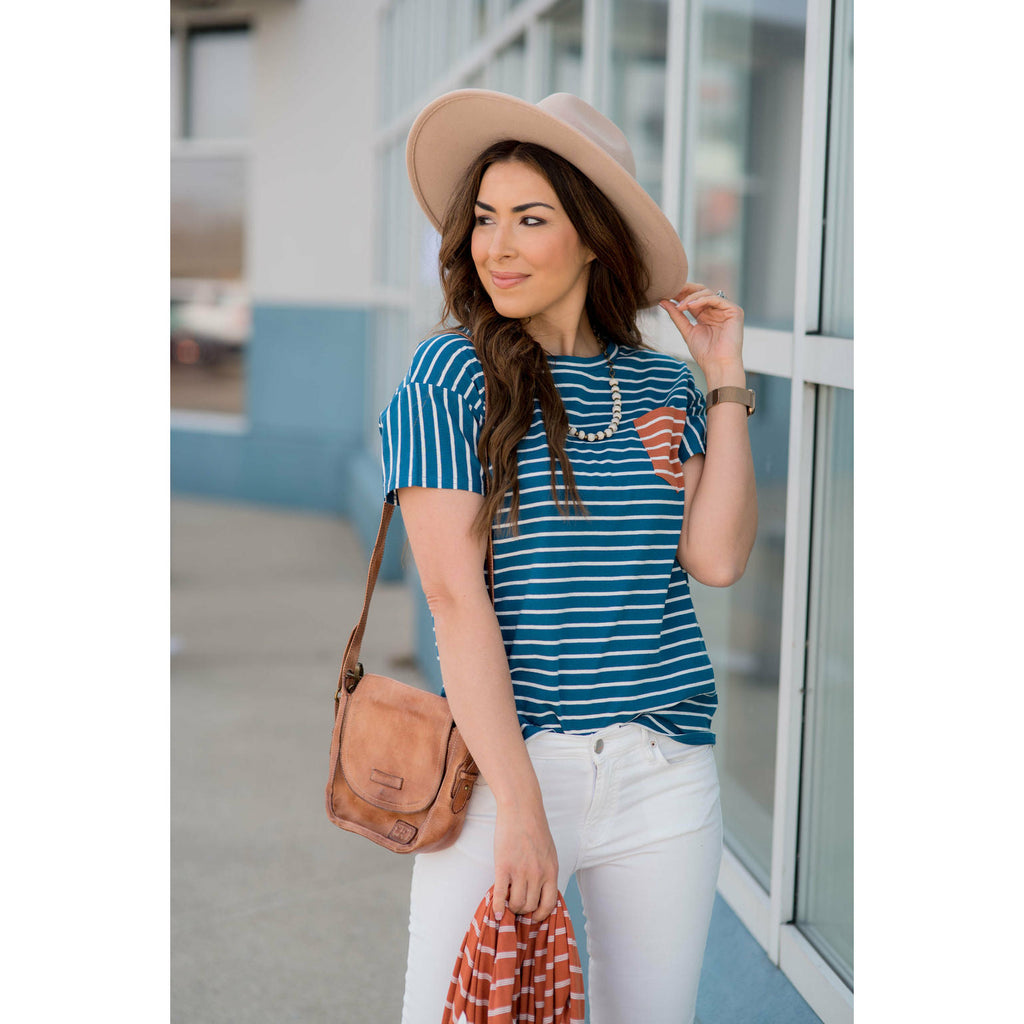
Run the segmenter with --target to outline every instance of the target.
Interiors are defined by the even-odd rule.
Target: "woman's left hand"
[[[683,337],[695,361],[708,378],[715,370],[742,365],[742,349],[744,314],[741,307],[698,283],[689,282],[672,301],[663,300],[658,304],[667,311]],[[688,311],[697,321],[694,326],[686,317],[683,310]]]

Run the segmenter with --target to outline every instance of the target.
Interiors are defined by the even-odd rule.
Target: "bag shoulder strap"
[[[336,713],[344,686],[350,693],[364,673],[358,659],[368,616],[370,603],[382,562],[387,531],[396,505],[385,500],[374,548],[371,556],[361,617],[350,635],[343,660],[335,697]],[[494,567],[493,534],[489,529],[487,556],[487,574],[489,594],[492,606],[495,602],[494,589]],[[484,406],[485,420],[488,406],[486,375],[484,385]],[[469,335],[462,332],[452,332],[460,334],[472,343]]]

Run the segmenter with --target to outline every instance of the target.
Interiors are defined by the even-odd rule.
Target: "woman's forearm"
[[[480,594],[428,596],[433,615],[442,675],[451,710],[469,749],[501,808],[511,809],[531,803],[541,804],[540,789],[524,743],[516,711],[507,659],[498,623],[485,591],[481,589]]]
[[[685,567],[700,581],[713,586],[727,586],[739,579],[745,568],[757,531],[757,501],[754,469],[749,437],[747,409],[739,403],[725,402],[714,405],[707,414],[706,450],[695,494],[687,493],[684,521]],[[741,365],[709,369],[706,374],[709,389],[726,386],[746,387],[745,375]]]

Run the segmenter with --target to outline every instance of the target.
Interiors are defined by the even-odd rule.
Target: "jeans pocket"
[[[664,766],[669,767],[686,764],[694,764],[699,760],[707,757],[711,750],[711,744],[692,744],[684,743],[662,735],[650,734],[650,741],[656,760]]]

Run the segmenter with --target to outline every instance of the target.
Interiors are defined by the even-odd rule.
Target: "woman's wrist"
[[[743,388],[747,387],[745,370],[741,361],[734,361],[726,363],[717,363],[701,368],[706,380],[708,391],[721,387],[733,386]]]
[[[489,779],[488,784],[494,794],[499,812],[506,812],[517,815],[543,808],[543,799],[535,773],[531,771],[530,776],[516,780],[504,775],[497,782],[497,786]]]

